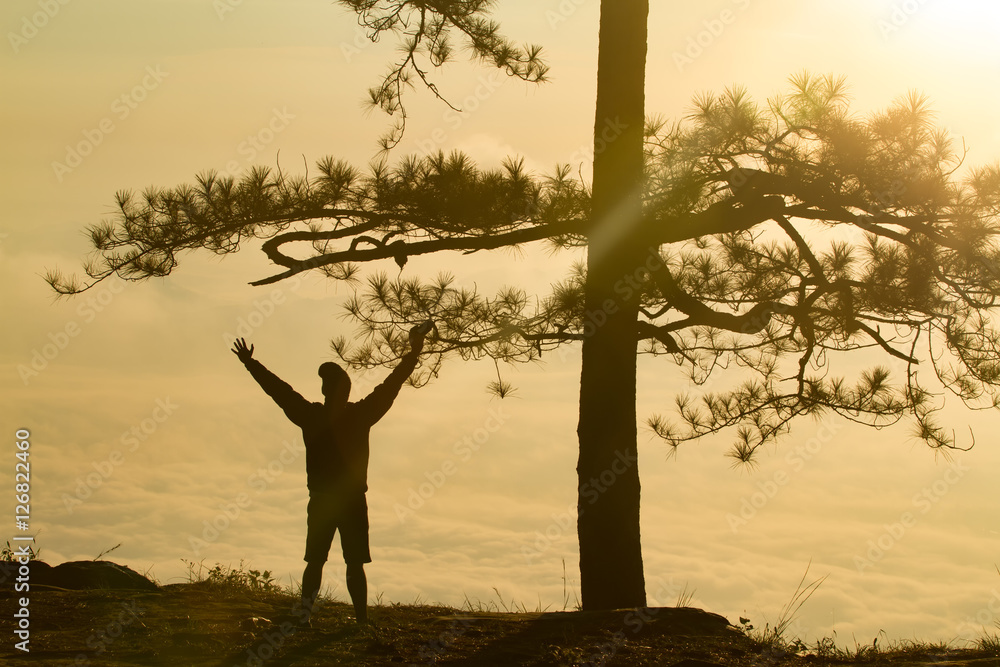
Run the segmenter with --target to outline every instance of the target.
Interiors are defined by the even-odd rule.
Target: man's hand
[[[409,341],[411,350],[419,353],[423,348],[425,336],[433,329],[433,321],[429,320],[411,328],[409,335]]]
[[[248,348],[243,337],[235,341],[232,351],[238,358],[244,364],[249,361],[252,357],[254,346],[252,345]]]

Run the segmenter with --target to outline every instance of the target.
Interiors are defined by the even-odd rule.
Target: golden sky
[[[179,184],[208,168],[225,171],[279,163],[290,171],[328,154],[366,165],[388,120],[363,111],[361,101],[395,54],[391,40],[370,44],[349,14],[329,2],[260,0],[10,0],[0,9],[3,137],[0,291],[3,301],[3,427],[32,429],[32,522],[47,560],[89,559],[121,542],[110,557],[168,582],[184,578],[184,561],[239,563],[275,570],[284,583],[300,577],[306,495],[300,436],[228,352],[227,338],[244,326],[260,360],[308,397],[319,400],[318,364],[331,358],[329,339],[355,331],[340,306],[349,288],[312,277],[262,289],[246,284],[270,273],[264,256],[251,247],[232,257],[187,254],[171,277],[134,285],[111,281],[80,297],[56,301],[40,276],[49,268],[76,272],[88,248],[83,228],[109,214],[118,190]],[[892,638],[954,639],[1000,619],[996,477],[995,415],[956,413],[953,424],[961,434],[973,418],[978,445],[949,463],[912,439],[905,426],[875,432],[841,422],[802,423],[751,472],[730,469],[725,438],[689,445],[674,460],[647,430],[640,431],[644,554],[650,603],[672,604],[681,588],[695,589],[694,604],[729,616],[773,621],[811,560],[810,575],[830,577],[804,608],[797,630],[805,639],[831,635],[868,642],[883,628]],[[575,439],[579,349],[568,348],[539,365],[505,370],[520,392],[503,403],[485,393],[493,365],[450,362],[430,387],[404,390],[389,416],[373,431],[369,499],[374,563],[368,568],[371,591],[394,601],[496,600],[562,609],[564,560],[572,589],[576,580]],[[694,93],[740,83],[761,101],[782,90],[789,75],[801,70],[847,75],[859,112],[882,107],[914,87],[930,96],[941,124],[966,142],[972,166],[1000,159],[1000,127],[997,123],[1000,10],[991,2],[722,0],[689,3],[652,2],[646,110],[681,117]],[[553,80],[535,87],[462,62],[436,75],[443,92],[466,110],[457,115],[419,91],[411,96],[408,134],[396,153],[462,149],[484,167],[514,153],[540,174],[565,161],[587,172],[595,87],[597,0],[502,0],[497,13],[509,37],[545,46]],[[430,276],[446,265],[464,285],[545,284],[561,278],[573,256],[528,255],[415,260],[405,273]],[[668,359],[641,361],[639,416],[666,409],[684,381]],[[345,598],[336,546],[324,580]],[[355,400],[382,377],[376,372],[355,378]],[[900,533],[896,525],[908,512],[915,520]]]

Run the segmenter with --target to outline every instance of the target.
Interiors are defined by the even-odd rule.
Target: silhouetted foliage
[[[792,78],[790,92],[760,107],[740,88],[698,97],[684,123],[647,123],[643,235],[654,249],[648,267],[622,280],[621,289],[640,292],[642,314],[635,328],[645,354],[670,355],[701,386],[720,368],[743,367],[748,377],[733,388],[677,397],[676,418],[652,417],[650,427],[670,445],[735,426],[734,458],[747,463],[757,448],[784,432],[795,417],[829,410],[877,427],[912,415],[918,435],[934,447],[957,447],[954,436],[933,420],[943,398],[917,363],[923,361],[941,384],[971,407],[997,407],[1000,372],[1000,341],[990,319],[1000,289],[997,214],[1000,203],[1000,170],[996,167],[972,169],[961,180],[954,175],[962,161],[949,136],[933,127],[928,101],[912,92],[885,110],[862,117],[850,112],[844,80],[800,74]],[[228,254],[248,238],[264,238],[263,251],[283,271],[254,284],[270,283],[310,269],[356,283],[361,262],[392,258],[401,268],[408,257],[443,250],[471,252],[542,241],[563,249],[584,245],[590,190],[563,165],[544,178],[526,173],[520,160],[508,159],[500,170],[482,170],[458,153],[375,164],[366,174],[330,157],[320,161],[312,179],[257,167],[238,181],[206,174],[192,186],[118,194],[119,216],[90,230],[98,254],[86,272],[95,281],[113,274],[132,280],[170,273],[180,251],[199,247]],[[370,333],[358,346],[338,338],[333,349],[354,367],[390,364],[404,347],[395,325],[433,319],[438,326],[427,342],[437,365],[445,355],[529,362],[559,345],[583,339],[594,322],[583,310],[584,266],[576,264],[568,277],[538,298],[513,285],[489,296],[458,286],[449,274],[431,280],[374,272],[346,303],[349,311]],[[849,377],[840,374],[848,352],[872,349],[899,363],[899,374],[878,363]],[[63,294],[87,288],[52,276],[53,286]],[[308,250],[299,259],[284,252],[292,244]]]
[[[490,11],[495,4],[495,0],[438,0],[431,2],[420,0],[339,0],[340,4],[350,7],[358,14],[360,24],[367,29],[370,39],[376,42],[385,31],[398,37],[403,57],[391,67],[379,85],[369,90],[369,104],[396,118],[395,124],[380,140],[380,146],[387,151],[395,147],[403,137],[407,115],[403,99],[405,89],[413,86],[414,77],[452,109],[460,110],[450,103],[428,76],[429,69],[440,67],[454,58],[454,43],[452,37],[455,33],[476,59],[503,70],[509,75],[531,82],[543,82],[548,69],[541,58],[541,47],[533,45],[517,46],[499,33],[499,24],[490,18]]]

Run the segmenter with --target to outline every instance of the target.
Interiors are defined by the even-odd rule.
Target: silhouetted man
[[[366,498],[369,454],[369,430],[390,408],[402,385],[414,370],[431,322],[412,327],[409,333],[410,348],[387,378],[366,397],[355,403],[348,402],[351,382],[345,370],[335,363],[327,362],[318,367],[325,403],[310,402],[252,357],[253,346],[247,347],[244,339],[237,340],[232,350],[263,389],[282,409],[290,420],[302,429],[306,453],[307,484],[310,497],[307,509],[306,567],[302,579],[302,600],[307,622],[320,589],[323,569],[336,531],[340,530],[342,551],[346,565],[346,582],[358,623],[367,623],[367,584],[363,565],[371,561],[369,546],[369,527]]]

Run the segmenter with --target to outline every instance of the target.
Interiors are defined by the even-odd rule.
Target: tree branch
[[[362,262],[388,258],[407,257],[446,250],[461,251],[470,251],[487,250],[545,239],[554,236],[579,233],[583,221],[571,219],[548,224],[519,229],[501,234],[476,237],[458,237],[408,243],[400,241],[381,247],[340,251],[321,255],[304,260],[295,260],[282,255],[288,263],[277,262],[287,267],[288,271],[249,283],[255,286],[271,284],[308,270],[323,266],[348,261]],[[302,240],[309,237],[298,236],[295,240]]]
[[[748,311],[740,315],[716,311],[710,308],[697,299],[684,292],[665,266],[652,272],[653,279],[663,296],[671,305],[690,317],[689,323],[695,325],[703,325],[744,334],[758,333],[769,324],[771,316],[774,312],[786,312],[790,307],[780,302],[761,302],[756,304]]]
[[[855,321],[856,326],[867,334],[883,349],[892,356],[905,361],[910,364],[919,365],[919,360],[911,356],[892,348],[884,338],[883,339],[878,331],[859,321]]]
[[[699,237],[747,230],[761,223],[786,213],[786,206],[783,198],[779,196],[767,196],[744,202],[734,199],[728,199],[712,204],[703,211],[656,221],[655,214],[651,226],[656,230],[651,232],[654,242],[665,244],[680,242]]]

